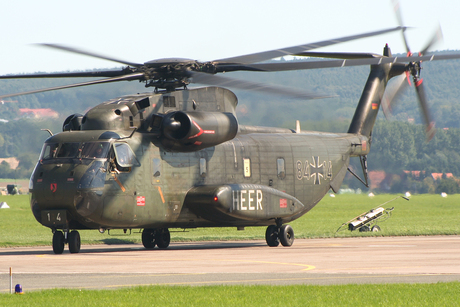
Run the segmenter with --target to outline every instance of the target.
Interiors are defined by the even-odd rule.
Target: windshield
[[[78,151],[80,143],[63,143],[57,152],[56,157],[59,158],[73,158],[77,157],[79,151]]]
[[[84,158],[96,159],[99,158],[106,158],[109,147],[109,143],[107,142],[85,142],[87,143],[82,143],[81,153],[81,157]]]
[[[41,161],[45,160],[58,159],[75,158],[79,159],[83,158],[88,159],[94,159],[107,158],[107,155],[109,147],[109,142],[87,142],[83,143],[75,142],[70,142],[68,143],[46,143],[44,144],[40,158]]]

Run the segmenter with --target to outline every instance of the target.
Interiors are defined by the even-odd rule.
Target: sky
[[[143,63],[158,58],[181,57],[204,61],[230,57],[330,39],[394,27],[398,25],[391,0],[334,0],[320,1],[304,0],[296,1],[248,0],[215,1],[201,0],[150,1],[144,0],[121,1],[117,0],[85,0],[73,1],[51,0],[42,1],[30,0],[17,0],[0,2],[1,19],[0,74],[30,73],[120,67],[117,63],[40,47],[36,43],[53,43],[67,45],[132,62]],[[444,42],[435,46],[436,50],[460,50],[460,0],[400,0],[404,24],[413,28],[406,33],[413,52],[422,49],[440,23],[444,36]],[[394,53],[406,52],[399,32],[372,38],[364,39],[317,50],[322,51],[372,52],[381,54],[383,46],[388,42]]]

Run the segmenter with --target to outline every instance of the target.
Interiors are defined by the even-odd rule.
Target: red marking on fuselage
[[[191,122],[199,129],[199,132],[198,133],[194,135],[189,137],[188,139],[196,138],[197,137],[203,134],[203,133],[206,134],[215,134],[215,130],[204,130],[194,121]]]

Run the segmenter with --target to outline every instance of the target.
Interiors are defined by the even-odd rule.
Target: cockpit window
[[[57,150],[58,146],[59,148],[59,143],[45,143],[44,145],[40,159],[41,160],[51,159],[55,158]]]
[[[110,146],[110,142],[88,142],[84,143],[76,142],[70,142],[66,143],[45,143],[43,147],[42,152],[40,156],[40,161],[45,164],[54,163],[68,163],[72,161],[72,159],[79,159],[80,163],[91,163],[91,161],[85,159],[107,159]],[[86,161],[81,161],[82,157]]]
[[[117,160],[117,163],[122,167],[126,167],[139,166],[140,164],[132,150],[128,144],[124,143],[115,143],[114,146],[115,155]]]
[[[80,143],[62,143],[57,153],[56,157],[59,158],[76,158],[78,154],[79,151],[78,151]]]
[[[86,142],[88,143],[83,143],[81,149],[81,158],[92,158],[90,159],[106,158],[109,147],[109,143],[107,142]]]

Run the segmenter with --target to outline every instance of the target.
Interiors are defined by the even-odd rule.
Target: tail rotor
[[[426,133],[427,141],[430,141],[434,137],[436,130],[434,121],[430,111],[423,80],[421,77],[422,64],[422,60],[415,60],[406,65],[404,74],[396,80],[397,86],[387,90],[382,102],[382,108],[386,117],[388,118],[392,108],[395,98],[403,92],[405,88],[412,85],[410,79],[412,79],[421,109],[423,121],[426,128]],[[437,30],[431,39],[418,55],[420,58],[424,55],[437,43],[442,40],[442,32],[439,26]],[[401,26],[403,23],[400,10],[399,1],[393,1],[395,13],[398,21]],[[410,49],[405,33],[406,29],[403,27],[402,34],[408,57],[415,57]]]

